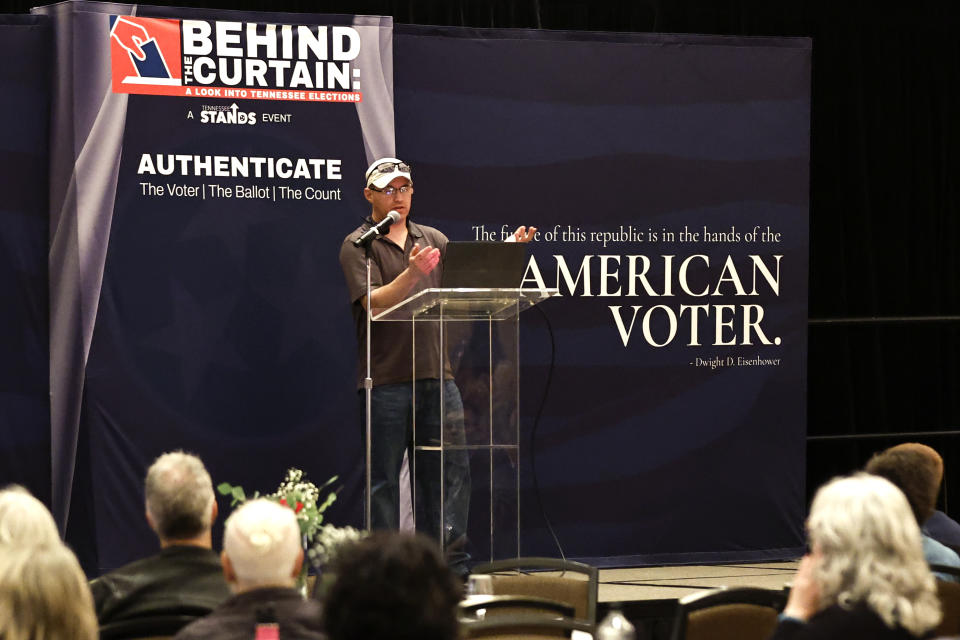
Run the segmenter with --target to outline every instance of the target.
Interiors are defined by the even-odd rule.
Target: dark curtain
[[[50,504],[50,445],[47,256],[47,177],[48,173],[49,69],[52,32],[46,20],[35,15],[0,16],[0,117],[5,125],[0,145],[0,288],[3,302],[0,306],[0,473],[0,488],[12,482],[26,486],[41,500]]]

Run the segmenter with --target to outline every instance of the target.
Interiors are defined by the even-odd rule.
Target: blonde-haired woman
[[[802,559],[787,604],[772,640],[824,640],[828,639],[913,640],[924,637],[939,623],[941,615],[934,579],[924,559],[919,528],[903,493],[886,479],[861,473],[829,482],[816,493],[807,522],[807,529],[812,552]]]
[[[18,485],[11,485],[0,490],[0,545],[9,544],[60,544],[60,539],[57,527],[52,516],[43,503],[30,494],[28,490]]]
[[[0,551],[0,637],[4,640],[96,640],[98,632],[91,594],[85,577],[73,553],[61,544],[41,545],[5,545]]]

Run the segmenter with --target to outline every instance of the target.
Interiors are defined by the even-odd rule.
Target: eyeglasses
[[[389,197],[391,197],[398,193],[402,195],[412,194],[414,190],[412,185],[405,185],[397,188],[391,186],[383,189],[378,189],[372,186],[368,187],[370,190],[381,193]]]

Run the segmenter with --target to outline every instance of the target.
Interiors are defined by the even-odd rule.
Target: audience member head
[[[383,531],[374,534],[341,550],[332,567],[336,577],[324,603],[324,626],[330,640],[452,640],[458,637],[457,605],[462,595],[462,586],[449,569],[436,543],[425,536]]]
[[[293,587],[302,565],[303,557],[299,527],[296,516],[292,510],[267,499],[255,499],[242,504],[226,521],[222,557],[226,579],[237,592],[272,586]]]
[[[943,462],[939,454],[928,446],[916,443],[907,443],[898,445],[876,454],[869,460],[865,468],[867,472],[887,479],[899,488],[905,495],[917,521],[921,525],[933,514],[943,474]]]
[[[819,587],[821,609],[836,604],[847,608],[862,603],[869,607],[891,628],[898,624],[915,635],[920,636],[940,621],[940,611],[934,579],[923,556],[920,532],[903,492],[884,478],[862,473],[850,477],[835,479],[819,489],[813,501],[807,523],[808,535],[816,562],[815,581]]]
[[[145,497],[147,517],[151,526],[157,534],[163,546],[176,543],[196,545],[210,547],[210,529],[217,512],[217,507],[210,476],[200,459],[192,454],[177,451],[163,454],[148,469],[145,485]]]
[[[91,594],[85,577],[73,553],[58,541],[53,544],[14,546],[4,548],[0,554],[0,638],[7,640],[96,640],[98,632],[97,621]]]
[[[0,544],[60,544],[58,529],[52,516],[45,506],[24,488],[16,484],[0,490]]]

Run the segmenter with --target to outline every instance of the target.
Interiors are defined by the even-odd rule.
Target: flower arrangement
[[[249,497],[241,486],[224,482],[217,486],[218,493],[231,497],[231,508],[243,503],[250,499],[265,498],[276,502],[293,510],[296,516],[307,559],[318,571],[333,558],[341,544],[361,538],[365,532],[359,532],[351,527],[339,528],[329,524],[323,525],[324,512],[336,499],[338,490],[330,490],[321,501],[321,493],[339,478],[335,475],[319,487],[312,482],[306,479],[306,474],[300,469],[291,467],[275,492],[261,496],[258,491]],[[305,561],[298,584],[305,585],[308,565]]]
[[[352,543],[361,539],[365,536],[366,532],[356,530],[352,527],[337,527],[328,524],[322,526],[315,537],[307,552],[309,560],[315,567],[322,567],[329,564],[341,547],[347,543]]]

